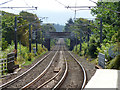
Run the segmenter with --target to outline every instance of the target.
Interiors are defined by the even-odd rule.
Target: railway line
[[[48,64],[50,60],[49,59],[53,56],[55,52],[53,52],[51,51],[50,53],[46,55],[40,60],[30,68],[26,71],[18,76],[11,80],[6,83],[4,83],[4,84],[0,86],[0,88],[7,88],[5,87],[13,88],[17,88],[15,87],[19,88],[21,87],[13,84],[17,84],[15,83],[19,81],[19,83],[22,83],[19,85],[24,85],[24,83],[26,83],[30,81],[35,77],[37,76],[37,73],[35,72],[40,72],[38,74],[43,71],[41,70],[44,70],[44,67],[42,67],[47,65],[47,62]],[[59,49],[57,44],[55,48],[54,49],[54,50],[58,50]],[[29,78],[27,82],[26,81],[27,78]],[[11,87],[9,87],[10,85]],[[42,69],[39,69],[40,68]],[[36,69],[38,70],[35,70]],[[12,83],[12,86],[11,85]]]
[[[64,44],[64,40],[62,39],[61,38],[55,47],[53,51],[52,51],[47,55],[40,60],[32,67],[24,73],[10,81],[0,86],[0,88],[20,88],[22,90],[29,88],[37,89],[46,88],[50,88],[54,90],[54,89],[61,88],[84,88],[85,85],[87,81],[86,71],[76,58],[67,50]]]

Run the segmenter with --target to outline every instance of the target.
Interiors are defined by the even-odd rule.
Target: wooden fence
[[[14,62],[15,58],[15,53],[13,52],[8,54],[7,53],[7,58],[5,59],[0,59],[0,75],[1,73],[0,78],[4,73],[4,72],[8,71],[6,72],[11,73],[14,71],[14,66],[15,66]]]
[[[6,73],[7,69],[7,59],[0,59],[0,72],[1,76],[0,74],[1,77],[5,71]]]

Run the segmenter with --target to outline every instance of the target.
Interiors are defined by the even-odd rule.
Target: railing
[[[7,59],[0,59],[0,77],[4,75],[4,71],[5,73],[6,71],[10,73],[14,71],[14,66],[15,66],[14,62],[15,54],[14,52],[7,54]]]
[[[1,73],[0,78],[7,69],[7,59],[0,59],[0,75]]]

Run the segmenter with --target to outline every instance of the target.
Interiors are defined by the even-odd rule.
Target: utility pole
[[[42,32],[42,49],[43,47],[43,30]]]
[[[29,51],[31,54],[31,24],[29,24]]]
[[[15,45],[15,60],[17,60],[17,16],[15,16],[15,32],[14,36],[15,34],[14,38],[15,37],[14,41]]]
[[[38,49],[37,44],[37,28],[36,31],[36,53]]]
[[[77,32],[76,34],[76,53],[77,51]]]
[[[102,43],[102,16],[100,19],[100,44],[103,44]],[[101,46],[102,45],[100,45],[100,46]]]
[[[90,32],[90,27],[89,29],[90,24],[89,26],[90,22],[89,20],[88,29],[88,39],[87,37],[88,41],[87,39],[88,43],[88,48],[89,46],[89,42]]]
[[[80,53],[81,55],[82,47],[82,36],[80,32]]]

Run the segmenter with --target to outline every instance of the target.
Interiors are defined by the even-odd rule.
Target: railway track
[[[33,70],[39,67],[39,64],[40,65],[41,65],[40,67],[42,67],[42,65],[43,65],[45,65],[41,63],[46,63],[46,64],[50,62],[46,62],[47,60],[45,59],[50,58],[54,55],[55,52],[56,51],[59,50],[59,46],[57,44],[56,47],[53,49],[55,50],[54,52],[52,51],[48,54],[46,55],[35,64],[29,69],[20,75],[13,79],[9,81],[8,82],[1,85],[0,88],[21,88],[21,87],[16,85],[14,87],[14,84],[16,84],[18,81],[22,83],[21,85],[25,82],[22,82],[23,77],[24,79],[23,81],[27,79],[27,76],[28,77],[32,77],[31,79],[32,79],[34,78],[31,76],[36,76],[34,72],[36,70]],[[28,73],[32,72],[32,75],[31,75]],[[25,83],[27,83],[26,81]],[[42,71],[42,70],[41,69],[41,71]],[[29,79],[29,81],[30,81],[30,80]],[[12,86],[11,87],[11,85],[12,85]],[[25,78],[25,77],[26,77],[26,78]]]
[[[87,82],[87,76],[85,68],[81,65],[81,64],[74,56],[73,54],[72,56],[72,53],[66,49],[64,49],[64,54],[65,52],[64,56],[65,54],[65,59],[67,60],[68,64],[68,69],[69,67],[68,74],[65,80],[63,78],[64,81],[59,88],[64,89],[62,88],[70,89],[68,88],[81,89],[82,90],[85,86]]]
[[[66,60],[65,61],[64,63],[63,51],[61,51],[62,47],[61,48],[59,51],[60,55],[58,56],[59,58],[59,62],[56,61],[58,61],[58,57],[55,61],[56,62],[51,63],[52,65],[53,66],[49,67],[49,71],[48,69],[46,73],[42,78],[42,74],[41,74],[36,78],[28,84],[21,88],[23,90],[27,88],[32,88],[36,89],[45,88],[54,88],[52,87],[56,88],[59,87],[59,86],[61,82],[60,81],[60,78],[62,82],[64,78],[65,80],[65,78],[67,74],[68,68]],[[62,76],[63,79],[61,79]],[[56,54],[55,55],[56,57]]]
[[[68,51],[64,48],[63,52],[65,63],[66,61],[66,69],[63,75],[59,81],[53,88],[52,90],[60,88],[63,89],[63,88],[67,89],[72,88],[77,89],[81,89],[82,90],[85,86],[87,82],[87,77],[86,72],[84,68],[78,60],[72,55],[70,51]],[[78,78],[77,75],[75,74],[71,75],[70,70],[71,72],[71,68],[72,64],[71,66],[70,61],[67,60],[70,60],[70,59],[66,58],[68,57],[72,57],[71,58],[72,61],[72,59],[75,60],[71,63],[77,66],[79,66],[79,70],[75,70],[75,67],[74,70],[75,71],[79,72]],[[76,79],[74,80],[79,82],[76,83],[77,86],[72,85],[75,83],[73,83],[74,79],[73,80],[69,78],[75,77],[73,76],[75,76]],[[81,79],[79,79],[80,75],[81,77]],[[71,73],[75,73],[77,72],[73,72]],[[70,87],[71,84],[72,87]],[[68,88],[67,86],[68,83]],[[69,71],[68,69],[69,67]]]
[[[23,83],[23,81],[27,80],[29,78],[25,76],[20,75],[23,76],[21,77],[19,76],[12,81],[8,82],[8,83],[1,86],[0,87],[5,88],[20,88],[22,90],[30,88],[35,89],[47,88],[51,88],[52,90],[60,88],[78,88],[82,89],[84,88],[87,81],[87,79],[86,72],[84,68],[80,63],[71,53],[72,52],[67,51],[64,44],[63,40],[60,41],[63,43],[58,43],[57,45],[57,49],[51,52],[42,59],[44,63],[42,66],[45,66],[46,62],[44,62],[44,59],[47,59],[45,60],[50,62],[49,63],[40,73],[38,69],[39,74],[37,74],[35,78],[35,73],[31,76],[32,75],[29,75],[30,70],[29,72],[28,70],[27,73],[23,75],[25,75],[27,74],[30,76],[28,77],[32,77],[32,79],[30,79],[26,82],[24,82],[24,84],[21,84],[19,82]],[[36,68],[39,68],[40,70],[40,67],[38,64]],[[22,78],[26,77],[27,78],[22,80]],[[20,85],[17,85],[17,81],[19,84]],[[39,62],[41,61],[42,63],[41,59]],[[34,71],[36,72],[38,71]]]

